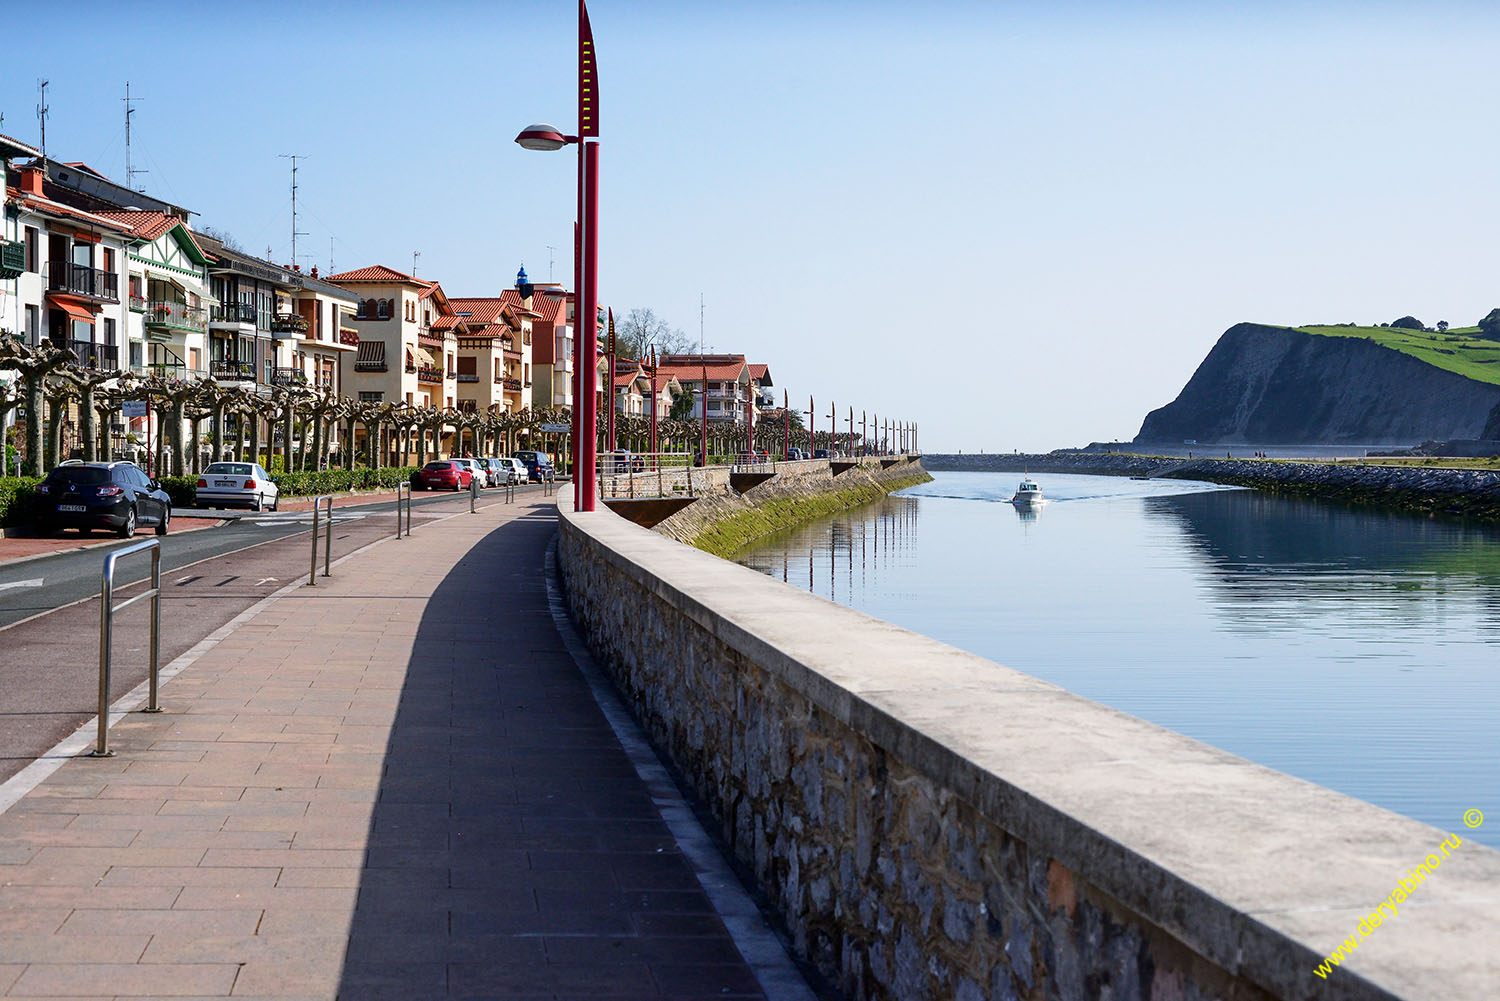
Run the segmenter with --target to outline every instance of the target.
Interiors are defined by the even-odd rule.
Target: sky
[[[1500,213],[1500,134],[1491,123],[1500,93],[1500,5],[1472,3],[968,3],[592,1],[600,90],[600,296],[618,315],[645,306],[694,337],[711,347],[769,364],[776,385],[826,426],[829,406],[918,423],[924,451],[1039,450],[1133,437],[1147,412],[1172,400],[1222,332],[1235,323],[1383,322],[1411,313],[1427,323],[1470,324],[1500,303],[1487,235]],[[124,176],[124,84],[140,99],[131,132],[138,187],[200,213],[193,224],[230,232],[248,252],[291,261],[290,153],[300,154],[297,253],[301,265],[342,270],[380,263],[439,279],[450,296],[499,295],[523,262],[532,279],[571,283],[575,156],[521,151],[512,138],[534,120],[575,130],[575,6],[567,0],[457,2],[328,4],[268,2],[252,4],[44,3],[27,12],[27,34],[68,46],[13,44],[0,87],[0,132],[37,143],[37,81],[48,78],[48,154]]]

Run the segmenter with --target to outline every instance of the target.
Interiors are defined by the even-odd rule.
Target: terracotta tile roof
[[[533,295],[531,308],[533,314],[554,325],[566,323],[565,298],[564,293],[539,290]],[[523,300],[515,289],[507,289],[502,292],[501,299],[507,304],[520,309],[524,309]]]
[[[430,283],[424,282],[404,273],[399,272],[382,265],[376,265],[336,274],[325,276],[325,280],[337,283],[372,282],[387,283],[398,282],[415,284],[427,288]]]
[[[502,297],[482,297],[478,298],[454,298],[449,300],[455,312],[461,314],[469,314],[465,318],[471,326],[498,323],[502,311],[507,304]]]
[[[131,211],[111,211],[97,213],[101,216],[129,227],[133,236],[147,242],[154,241],[182,222],[177,217],[159,212]]]
[[[106,217],[103,213],[90,213],[41,197],[25,193],[18,188],[6,186],[7,199],[10,203],[32,208],[38,211],[70,218],[125,233],[129,233],[132,229],[129,225]]]
[[[101,179],[109,180],[106,175],[83,162],[72,162],[63,164],[66,166],[85,171]]]
[[[679,382],[702,382],[705,363],[700,362],[681,362],[674,359],[682,357],[673,355],[674,361],[662,360],[658,366],[661,377],[676,377]],[[706,365],[708,379],[715,381],[725,381],[738,380],[746,367],[743,360],[736,362],[721,362],[709,360]]]
[[[749,366],[751,379],[759,381],[762,386],[769,386],[774,384],[770,378],[768,365],[764,364],[750,364]]]
[[[456,315],[441,315],[434,319],[431,325],[431,329],[436,330],[444,330],[466,325],[464,318]]]

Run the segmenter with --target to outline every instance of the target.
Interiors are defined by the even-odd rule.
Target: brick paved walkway
[[[555,519],[539,499],[429,524],[409,540],[384,542],[334,567],[334,577],[275,600],[163,687],[164,715],[134,714],[111,730],[117,758],[70,760],[0,817],[0,996],[65,998],[222,997],[305,999],[762,997],[761,991],[604,718],[550,620],[540,565]]]

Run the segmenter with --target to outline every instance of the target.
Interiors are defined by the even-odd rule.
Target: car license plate
[[[237,481],[229,480],[216,480],[213,484],[217,487],[233,488],[239,485]]]
[[[57,509],[61,512],[83,512],[87,511],[87,506],[79,504],[60,504]]]

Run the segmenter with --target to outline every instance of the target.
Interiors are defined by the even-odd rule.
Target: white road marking
[[[311,525],[313,516],[309,512],[283,516],[275,515],[268,517],[257,517],[240,519],[244,522],[260,526],[281,526],[299,524]],[[364,513],[347,513],[334,512],[333,521],[337,523],[363,519],[369,516]],[[319,519],[320,526],[326,523],[328,519],[320,514]]]
[[[43,586],[44,578],[33,579],[8,583],[0,583],[0,591],[11,589],[24,588],[34,588]]]
[[[278,582],[278,579],[273,577],[268,577],[260,580],[255,586],[259,587],[271,582]]]

